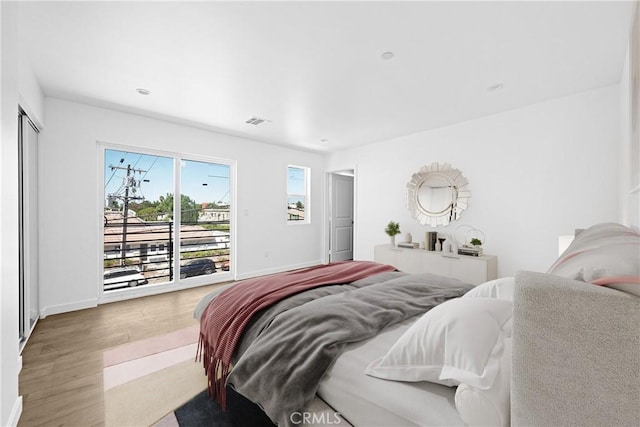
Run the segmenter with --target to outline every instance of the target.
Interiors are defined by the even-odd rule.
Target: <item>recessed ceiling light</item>
[[[149,95],[151,92],[149,90],[142,88],[137,88],[136,91],[137,92],[142,95]]]
[[[384,60],[389,60],[393,58],[394,57],[394,53],[390,51],[386,51],[381,54],[381,58]]]
[[[497,83],[488,87],[487,90],[492,92],[501,90],[504,88],[504,84],[502,83]]]
[[[323,143],[327,143],[328,141],[328,139],[324,138],[319,140],[321,141],[319,142]]]

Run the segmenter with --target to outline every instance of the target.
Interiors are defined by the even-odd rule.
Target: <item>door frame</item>
[[[353,166],[352,168],[344,168],[335,170],[327,171],[325,175],[325,222],[324,226],[325,230],[324,235],[325,235],[323,256],[323,261],[325,264],[331,262],[331,229],[332,207],[332,196],[333,196],[331,183],[333,175],[347,174],[347,173],[353,176],[353,227],[352,231],[353,251],[353,260],[357,259],[357,229],[358,225],[357,216],[357,186],[357,166]]]
[[[18,210],[19,222],[18,226],[19,254],[19,310],[19,350],[21,353],[41,316],[39,271],[39,246],[37,242],[39,234],[39,225],[40,209],[38,204],[39,172],[38,136],[40,132],[39,128],[24,109],[19,104],[18,113],[18,143],[19,203]],[[29,140],[25,133],[27,126],[35,132],[35,143]],[[34,314],[35,318],[30,317]]]

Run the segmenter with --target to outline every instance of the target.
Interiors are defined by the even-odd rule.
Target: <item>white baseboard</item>
[[[285,266],[269,269],[238,274],[236,276],[236,280],[242,280],[262,276],[278,273],[309,267],[316,266],[324,263],[320,260],[310,262]]]
[[[17,425],[22,413],[22,396],[18,396],[14,404],[8,421],[7,426],[17,426]]]
[[[50,315],[80,310],[90,308],[97,307],[97,299],[91,299],[89,300],[79,301],[71,303],[52,306],[46,306],[42,308],[40,317],[41,319],[45,318]]]

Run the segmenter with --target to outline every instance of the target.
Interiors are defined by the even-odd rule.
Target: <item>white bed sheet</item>
[[[383,355],[412,323],[420,317],[414,317],[391,327],[372,339],[362,343],[351,344],[329,369],[321,381],[317,394],[351,424],[357,427],[383,426],[387,427],[418,426],[465,426],[456,409],[454,400],[456,388],[425,382],[410,383],[384,380],[368,376],[364,372],[369,363]]]

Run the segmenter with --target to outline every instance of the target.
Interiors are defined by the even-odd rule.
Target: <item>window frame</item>
[[[209,277],[182,279],[178,275],[180,258],[175,256],[173,268],[175,272],[173,280],[164,283],[132,288],[115,289],[105,292],[103,285],[104,263],[104,222],[100,220],[97,229],[98,236],[97,253],[97,270],[98,304],[121,300],[140,297],[227,281],[235,279],[235,272],[237,249],[236,213],[237,195],[236,187],[237,177],[237,160],[201,155],[197,155],[171,151],[159,150],[130,145],[111,143],[98,140],[97,144],[97,209],[101,219],[106,196],[104,186],[105,150],[113,150],[173,158],[173,194],[181,194],[181,161],[186,160],[229,165],[229,178],[230,210],[229,217],[230,231],[229,242],[230,246],[229,261],[232,267],[231,271],[218,273],[215,278]],[[173,236],[173,253],[180,253],[180,234],[179,227],[174,227]],[[180,224],[181,219],[180,204],[175,202],[173,216],[175,223]]]
[[[311,170],[309,167],[290,164],[288,164],[286,171],[286,194],[287,204],[286,220],[287,224],[310,224],[311,222],[310,208],[311,204],[310,179]],[[289,199],[292,197],[300,197],[301,195],[304,199],[304,219],[300,220],[295,220],[289,219]],[[304,194],[290,192],[289,185],[289,177],[290,169],[298,169],[303,171],[304,181],[303,187],[305,192]]]

